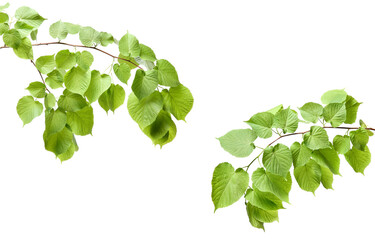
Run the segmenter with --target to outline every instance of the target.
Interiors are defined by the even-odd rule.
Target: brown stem
[[[138,68],[143,70],[143,68],[138,65],[127,59],[118,57],[111,54],[103,50],[96,47],[90,46],[78,45],[62,42],[48,42],[44,43],[36,43],[31,45],[34,46],[39,46],[56,45],[64,45],[74,47],[84,48],[93,49],[103,53],[113,58],[119,59],[125,61],[126,61],[132,64]],[[0,48],[0,49],[7,48],[11,48],[5,45],[1,47]]]
[[[302,135],[307,133],[311,131],[309,130],[307,131],[302,132],[298,132],[287,134],[285,134],[280,136],[276,139],[267,145],[267,147],[270,146],[282,138],[295,135]],[[329,129],[337,129],[354,130],[359,129],[359,127],[339,127],[325,126],[322,128]],[[250,162],[247,166],[243,167],[247,171],[253,162],[258,158],[259,158],[264,151],[264,149],[259,155]],[[375,131],[375,128],[365,128],[366,130]]]
[[[31,62],[34,66],[38,72],[40,76],[42,81],[46,88],[46,92],[47,90],[50,94],[51,93],[49,89],[48,89],[42,74],[36,66],[35,62],[32,60],[30,60]]]

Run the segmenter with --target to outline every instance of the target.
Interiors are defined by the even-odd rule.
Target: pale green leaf
[[[79,67],[80,67],[84,70],[88,70],[92,64],[94,60],[94,58],[92,54],[90,52],[86,51],[81,51],[83,52],[77,52],[76,55],[76,61]]]
[[[46,74],[51,73],[49,72],[53,71],[56,66],[55,60],[55,56],[53,55],[48,55],[46,56],[42,56],[37,59],[35,63],[36,65],[36,66],[41,73]]]
[[[54,95],[52,93],[48,93],[45,97],[44,102],[45,108],[48,110],[52,108],[56,105],[56,99]]]
[[[94,123],[93,108],[90,106],[86,106],[86,107],[78,111],[74,112],[67,112],[67,122],[68,124],[71,128],[73,133],[77,135],[81,135],[83,136],[88,134],[92,134],[92,130]]]
[[[250,222],[253,227],[265,230],[264,227],[264,223],[259,221],[256,218],[255,220],[254,213],[254,206],[250,205],[252,204],[248,202],[246,204],[246,209],[248,217]]]
[[[144,71],[140,69],[138,69],[135,76],[133,83],[131,89],[132,87],[133,92],[137,97],[140,100],[154,92],[154,91],[158,85],[158,74],[156,70]]]
[[[138,67],[136,66],[139,66],[138,62],[132,57],[125,56],[121,54],[120,53],[118,60],[119,64],[124,63],[128,65],[130,69],[134,69]]]
[[[22,39],[20,34],[18,30],[14,29],[10,29],[9,31],[5,32],[3,36],[3,40],[4,44],[14,49],[19,47],[21,43]]]
[[[34,28],[35,29],[39,27],[46,19],[41,16],[34,10],[28,7],[24,6],[19,8],[18,8],[15,13],[15,16],[18,21],[22,22]]]
[[[119,85],[117,85],[111,84],[107,91],[106,91],[100,96],[99,101],[100,106],[107,112],[110,110],[113,112],[124,103],[125,97],[125,92],[123,88]]]
[[[311,126],[310,131],[304,135],[303,140],[304,138],[304,143],[309,149],[314,150],[331,147],[330,146],[330,144],[329,139],[327,133],[322,127],[318,126]]]
[[[31,96],[25,96],[18,101],[17,108],[17,112],[19,116],[23,122],[23,125],[30,123],[33,119],[41,115],[43,111],[43,106],[39,101],[35,101],[33,97]]]
[[[253,189],[249,188],[246,193],[245,195],[245,199],[249,201],[252,205],[265,210],[273,210],[284,209],[283,205],[281,200],[273,194],[268,192],[262,192],[257,189]]]
[[[288,196],[291,189],[292,183],[292,181],[290,173],[287,174],[287,178],[285,179],[284,177],[267,172],[262,168],[258,168],[257,170],[253,172],[252,176],[253,188],[256,188],[263,192],[269,192],[273,194],[283,201],[288,202],[289,202],[289,196]]]
[[[53,38],[58,38],[56,39],[62,40],[66,38],[68,34],[68,31],[66,27],[64,22],[59,21],[52,24],[49,29],[50,36]]]
[[[290,149],[292,153],[293,159],[293,164],[295,168],[301,166],[305,165],[310,159],[312,154],[312,150],[311,150],[304,145],[306,144],[300,144],[299,142],[295,142],[291,145]]]
[[[57,67],[66,70],[71,69],[72,67],[76,65],[76,58],[75,53],[73,53],[68,50],[60,50],[56,55],[55,59]]]
[[[281,104],[277,106],[265,112],[273,113],[272,114],[274,115],[282,110],[283,110],[283,105]]]
[[[47,74],[47,78],[45,80],[46,84],[47,84],[53,89],[55,89],[63,87],[63,76],[61,72],[58,70],[56,69]]]
[[[141,129],[142,129],[154,122],[159,113],[163,107],[163,100],[161,94],[156,91],[147,97],[140,100],[132,93],[129,97],[127,106],[129,113],[133,120],[138,123]]]
[[[38,29],[34,30],[30,33],[31,40],[32,39],[34,41],[38,40],[37,39]]]
[[[245,192],[248,186],[249,182],[249,177],[248,173],[241,168],[234,170],[231,164],[227,163],[220,163],[215,169],[213,174],[212,183],[212,200],[215,206],[215,211],[219,208],[223,208],[231,205],[239,200]]]
[[[257,136],[253,130],[249,129],[237,129],[231,131],[227,133],[223,136],[219,138],[218,139],[222,148],[234,156],[239,157],[246,157],[250,155],[255,148],[255,146],[253,143],[257,137]]]
[[[305,120],[309,122],[316,123],[318,120],[323,114],[323,107],[319,104],[311,102],[309,102],[305,104],[300,108],[299,108],[301,115],[303,118]]]
[[[253,206],[252,213],[252,214],[256,220],[260,221],[259,222],[269,223],[280,220],[279,219],[278,216],[278,211],[276,210],[264,210],[260,208]]]
[[[326,148],[324,149],[320,149],[312,152],[312,159],[316,161],[319,165],[329,168],[333,174],[340,175],[339,169],[340,165],[340,159],[337,152],[334,149],[330,148]]]
[[[0,6],[0,11],[2,11],[8,8],[10,5],[11,4],[7,3],[5,4]]]
[[[294,175],[298,184],[299,185],[301,189],[314,193],[317,188],[319,187],[321,180],[321,169],[319,165],[313,160],[309,160],[305,165],[297,167],[294,170]]]
[[[28,90],[33,97],[38,98],[44,98],[46,94],[46,87],[43,83],[39,82],[33,82],[29,84],[29,86],[25,89]]]
[[[113,43],[114,42],[114,38],[113,37],[110,33],[104,32],[100,32],[99,38],[100,40],[100,44],[103,46],[108,46],[108,45]]]
[[[333,174],[329,169],[329,168],[322,166],[320,166],[321,170],[321,182],[323,186],[327,189],[334,189],[332,188],[333,178]]]
[[[156,61],[156,57],[154,51],[149,47],[145,45],[141,44],[139,44],[141,51],[140,50],[140,55],[141,59],[146,60],[153,62]]]
[[[180,84],[179,80],[178,75],[173,65],[169,62],[167,60],[161,59],[162,60],[157,60],[156,65],[158,72],[158,76],[159,84],[165,86],[175,87],[179,85]]]
[[[59,132],[64,129],[67,122],[67,114],[63,111],[61,109],[57,109],[57,110],[52,109],[48,111],[46,111],[45,120],[45,131],[49,134],[51,134]]]
[[[347,161],[352,167],[355,172],[364,174],[364,171],[366,167],[370,164],[371,160],[371,154],[367,145],[364,151],[362,151],[354,147],[345,154],[345,157]]]
[[[126,84],[131,75],[131,69],[128,64],[124,63],[120,63],[122,64],[115,64],[113,65],[113,69],[115,73],[115,74],[120,81]]]
[[[170,90],[165,89],[161,92],[163,97],[164,104],[164,108],[168,111],[172,113],[174,117],[178,120],[184,120],[184,122],[186,117],[189,112],[190,112],[192,108],[194,103],[194,99],[189,89],[181,84],[176,87],[172,87],[168,89]]]
[[[141,50],[140,45],[138,40],[134,35],[127,33],[120,39],[119,44],[119,50],[121,54],[127,57],[136,57],[140,56]]]
[[[79,38],[82,44],[89,47],[93,46],[94,43],[99,43],[100,41],[100,33],[91,27],[82,27],[80,30],[79,34]]]
[[[7,23],[0,23],[0,35],[1,35],[8,31],[9,29],[9,24]]]
[[[268,138],[272,136],[272,129],[274,116],[272,113],[266,112],[262,112],[254,115],[250,118],[251,119],[245,122],[249,124],[260,138]]]
[[[342,103],[346,100],[347,94],[343,89],[341,90],[332,90],[328,91],[322,95],[321,100],[323,104],[338,103]]]
[[[111,85],[111,79],[109,75],[105,74],[101,75],[99,71],[95,70],[94,70],[92,71],[91,72],[91,79],[89,87],[85,94],[85,95],[91,104],[92,103],[99,99],[99,98]]]
[[[329,103],[323,110],[323,116],[325,121],[330,123],[332,126],[333,127],[337,127],[344,123],[346,119],[346,111],[345,104],[341,103]]]
[[[336,151],[340,154],[344,154],[348,151],[350,150],[350,137],[346,135],[344,136],[338,135],[334,137],[333,142],[333,146]]]
[[[283,176],[281,177],[286,177],[292,165],[293,159],[290,149],[286,146],[280,143],[275,146],[271,146],[267,147],[264,151],[262,160],[263,164],[267,171],[273,174]]]
[[[69,22],[64,22],[64,26],[66,27],[68,33],[71,34],[75,34],[79,33],[79,32],[81,28],[81,26],[77,24],[67,23]]]
[[[78,67],[74,67],[71,69],[65,74],[64,79],[64,83],[67,89],[72,92],[75,93],[82,95],[86,92],[90,84],[91,78],[91,71],[83,70],[82,68]]]
[[[291,108],[289,106],[287,109],[279,111],[275,115],[273,123],[273,127],[282,129],[283,131],[283,133],[293,133],[297,130],[299,121],[297,113],[293,110],[289,109]]]
[[[366,129],[360,128],[358,130],[350,132],[350,139],[354,147],[362,151],[364,151],[369,140],[369,137],[368,132]]]

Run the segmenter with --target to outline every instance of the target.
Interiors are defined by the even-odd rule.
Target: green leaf
[[[81,31],[81,26],[77,24],[67,23],[69,22],[64,22],[64,26],[66,27],[68,33],[71,34],[75,34],[79,33],[80,29]]]
[[[73,53],[68,50],[60,50],[56,55],[55,59],[57,67],[65,70],[71,69],[72,67],[76,65],[76,58],[75,53]]]
[[[252,206],[248,201],[246,204],[246,208],[249,220],[252,226],[256,228],[263,229],[264,231],[264,223],[257,220],[254,216],[254,206]]]
[[[273,127],[282,129],[283,131],[283,133],[293,133],[297,130],[299,121],[297,113],[293,110],[289,109],[291,108],[289,106],[287,109],[279,111],[277,114],[276,112],[273,123]]]
[[[31,40],[32,39],[34,41],[38,40],[37,39],[38,29],[34,30],[30,33]]]
[[[35,118],[41,115],[43,111],[43,106],[39,101],[35,101],[33,97],[31,96],[26,96],[21,98],[18,102],[17,107],[17,112],[19,116],[23,122],[23,126],[29,123]]]
[[[327,133],[322,127],[318,126],[311,126],[310,131],[303,136],[304,142],[303,140],[304,143],[309,149],[314,150],[331,147],[330,146],[330,144],[329,139]]]
[[[76,61],[79,67],[80,67],[84,70],[88,70],[92,64],[94,60],[94,58],[92,54],[90,52],[86,51],[81,51],[83,52],[77,52],[76,55]]]
[[[49,72],[53,71],[56,66],[55,59],[54,55],[48,55],[46,56],[42,56],[37,59],[35,63],[37,68],[41,73],[46,74],[51,73]]]
[[[289,172],[290,169],[292,165],[293,159],[290,149],[286,146],[280,143],[275,146],[268,146],[264,151],[262,160],[263,164],[267,171],[273,174],[278,175],[279,175],[285,178]]]
[[[64,90],[63,95],[61,95],[58,101],[58,106],[64,110],[70,112],[75,112],[80,110],[87,106],[88,104],[84,98],[81,95],[70,92],[68,90]]]
[[[158,143],[161,147],[166,144],[172,141],[176,135],[176,130],[177,132],[176,126],[171,118],[170,114],[167,112],[163,110],[161,110],[158,115],[155,121],[151,124],[143,129],[142,130],[153,142],[156,146]]]
[[[6,5],[1,5],[0,7],[0,11],[2,11],[8,8],[10,5],[9,3],[4,4]]]
[[[316,161],[319,165],[326,167],[330,169],[332,173],[337,174],[335,175],[340,175],[339,171],[340,163],[340,159],[337,152],[334,149],[330,148],[326,148],[324,149],[320,149],[312,152],[312,159]]]
[[[253,172],[252,176],[253,188],[256,188],[263,192],[268,192],[272,193],[282,200],[282,201],[289,202],[289,198],[288,196],[291,189],[292,184],[292,180],[289,172],[286,179],[284,177],[267,172],[262,168],[258,168],[257,170]]]
[[[322,166],[320,166],[321,170],[321,182],[323,186],[327,189],[334,189],[332,188],[333,178],[333,174],[329,169],[329,168]]]
[[[64,78],[64,82],[67,89],[72,92],[75,93],[79,94],[83,96],[84,94],[87,90],[90,84],[91,78],[91,71],[89,71],[85,70],[79,67],[74,67],[68,71],[65,75]]]
[[[120,53],[118,60],[119,64],[124,63],[128,65],[130,69],[134,69],[138,67],[136,66],[139,66],[138,62],[133,58],[131,57],[125,56],[121,54]]]
[[[1,12],[0,13],[0,23],[8,23],[9,19],[9,18],[8,14]]]
[[[63,153],[58,155],[57,157],[59,158],[61,162],[68,160],[73,157],[74,154],[76,150],[76,146],[74,142],[73,141],[67,151]]]
[[[131,89],[132,87],[133,92],[137,97],[140,100],[145,97],[149,96],[150,94],[154,92],[154,91],[158,85],[158,74],[156,70],[151,70],[146,72],[140,69],[138,69],[135,76],[133,83]]]
[[[369,140],[369,137],[368,132],[366,129],[360,128],[358,130],[350,132],[350,139],[354,147],[362,151],[364,151]]]
[[[51,72],[47,74],[47,77],[45,81],[52,89],[55,89],[63,87],[63,76],[59,70],[56,69]]]
[[[338,103],[342,103],[346,100],[347,94],[343,89],[341,90],[332,90],[328,91],[322,95],[321,100],[323,104]]]
[[[253,143],[257,137],[257,136],[253,130],[249,129],[238,129],[230,131],[223,136],[217,139],[221,142],[220,143],[221,147],[232,155],[236,157],[248,157],[252,152],[255,148],[255,146]]]
[[[9,29],[9,24],[7,23],[0,23],[0,35],[1,35],[8,31]]]
[[[115,73],[115,74],[120,81],[126,84],[131,75],[131,69],[128,64],[124,63],[120,63],[122,64],[115,64],[113,65],[113,69]]]
[[[90,134],[92,134],[92,130],[94,123],[93,108],[90,106],[86,106],[86,107],[78,111],[74,112],[67,112],[67,122],[68,124],[71,128],[73,133],[77,135],[82,135],[82,136]]]
[[[131,34],[127,33],[120,39],[119,44],[119,50],[121,54],[127,57],[136,57],[140,56],[141,50],[139,42],[135,36]]]
[[[21,38],[25,38],[25,37],[29,36],[34,29],[33,27],[26,24],[22,22],[19,22],[19,21],[15,23],[14,28],[14,29],[18,29],[17,30],[20,34]]]
[[[147,97],[140,100],[132,93],[129,97],[127,106],[129,113],[133,120],[138,123],[141,129],[142,129],[154,122],[159,113],[163,107],[163,100],[161,94],[156,91]]]
[[[321,169],[319,165],[314,161],[313,160],[309,160],[305,165],[297,167],[294,170],[294,175],[298,184],[299,185],[301,189],[311,192],[315,194],[315,190],[319,187],[321,180]]]
[[[181,84],[176,87],[172,87],[168,89],[170,90],[165,89],[161,92],[163,97],[164,103],[164,108],[168,111],[172,113],[177,120],[181,120],[185,121],[186,116],[190,112],[192,108],[194,103],[194,99],[189,89]]]
[[[249,182],[249,177],[248,173],[241,168],[234,170],[231,164],[227,163],[220,163],[215,169],[213,174],[212,183],[212,200],[215,206],[215,211],[220,208],[223,208],[231,205],[239,200],[245,192],[248,186]]]
[[[46,19],[42,17],[34,10],[28,7],[24,6],[19,8],[18,8],[15,13],[15,16],[18,21],[22,22],[34,28],[35,29],[39,27]]]
[[[353,97],[348,95],[346,99],[345,105],[346,107],[346,119],[344,123],[348,124],[352,124],[355,123],[357,116],[358,109],[361,104],[362,103],[358,103]]]
[[[54,95],[52,93],[48,93],[45,97],[44,102],[45,108],[48,110],[52,108],[56,105],[56,99]]]
[[[253,206],[266,210],[273,210],[284,209],[283,205],[281,200],[273,194],[268,192],[262,192],[257,189],[253,189],[249,188],[246,193],[245,195],[245,199],[249,201]]]
[[[94,70],[92,71],[91,72],[91,79],[89,87],[85,94],[85,95],[91,104],[92,103],[99,99],[99,98],[104,92],[108,90],[108,89],[111,85],[111,78],[108,74],[103,74],[101,75],[99,71],[95,70]]]
[[[299,108],[301,115],[303,118],[305,120],[309,122],[316,123],[323,113],[323,107],[319,104],[311,102],[309,102],[305,104],[300,108]]]
[[[283,110],[283,105],[281,104],[277,106],[265,112],[273,113],[272,114],[274,115],[282,110]]]
[[[50,35],[52,38],[56,38],[60,40],[62,40],[66,38],[68,34],[68,31],[65,25],[65,23],[60,21],[54,23],[50,26],[49,31]]]
[[[89,47],[93,46],[94,43],[99,43],[100,41],[100,33],[91,27],[82,27],[80,30],[79,34],[79,38],[82,44]]]
[[[333,127],[337,127],[344,123],[346,119],[346,111],[345,104],[341,103],[329,103],[323,110],[323,116],[325,121],[329,122],[332,126]]]
[[[139,44],[140,48],[141,52],[140,50],[140,55],[141,59],[146,60],[153,62],[157,60],[154,52],[151,48],[145,45],[141,44]]]
[[[274,116],[272,113],[266,112],[262,112],[254,115],[245,123],[249,124],[260,138],[268,138],[272,136],[272,129]]]
[[[278,215],[278,211],[276,210],[264,210],[260,208],[253,206],[251,211],[254,218],[260,222],[270,223],[279,220]]]
[[[45,120],[45,131],[49,133],[47,134],[51,134],[59,132],[63,130],[64,129],[67,122],[67,114],[63,111],[60,109],[56,109],[58,110],[51,109],[50,111],[46,111]]]
[[[46,87],[43,83],[39,82],[33,82],[29,84],[29,86],[25,89],[28,90],[33,97],[38,98],[44,98],[46,94]]]
[[[66,152],[67,152],[71,145],[73,140],[73,135],[71,131],[66,127],[65,127],[60,131],[52,134],[47,131],[44,132],[43,137],[45,145],[45,149],[52,152],[57,156]]]
[[[336,151],[340,154],[344,154],[348,151],[350,150],[350,137],[346,135],[344,136],[338,135],[334,137],[333,142],[333,146]]]
[[[113,43],[114,42],[114,38],[113,37],[110,33],[104,32],[100,32],[99,38],[100,40],[100,44],[103,46],[108,46],[108,45]]]
[[[312,154],[312,151],[303,144],[300,144],[299,142],[295,142],[291,145],[290,149],[292,153],[293,159],[293,164],[295,168],[301,166],[305,165],[310,159]]]
[[[371,154],[368,147],[366,146],[364,151],[362,151],[354,147],[345,154],[345,157],[347,161],[351,166],[355,172],[364,174],[364,171],[366,167],[370,164],[371,160]]]
[[[100,106],[107,112],[110,110],[113,112],[120,106],[124,103],[125,97],[125,92],[123,88],[119,85],[117,85],[111,84],[107,91],[106,91],[100,96],[99,101]]]
[[[21,45],[22,39],[20,34],[18,30],[14,29],[10,29],[9,31],[5,32],[3,36],[3,40],[4,44],[10,47],[15,49],[19,47]]]
[[[21,41],[20,45],[16,48],[13,49],[14,53],[20,58],[25,59],[33,59],[33,52],[32,45],[29,39],[27,38],[23,38]]]
[[[157,60],[156,65],[158,72],[158,76],[159,84],[162,85],[166,86],[175,87],[179,85],[180,83],[178,77],[178,75],[173,65],[169,62],[167,60],[161,59],[162,60]]]

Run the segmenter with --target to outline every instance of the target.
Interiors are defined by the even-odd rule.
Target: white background
[[[237,1],[134,1],[80,1],[74,0],[54,1],[11,1],[10,12],[23,5],[32,7],[49,20],[40,27],[39,42],[52,41],[48,34],[48,26],[59,19],[109,32],[119,38],[128,30],[143,43],[153,48],[158,58],[169,60],[178,70],[180,81],[190,88],[195,98],[195,105],[186,122],[178,122],[178,134],[176,139],[161,150],[153,145],[127,113],[126,105],[108,115],[95,103],[95,121],[93,136],[78,137],[80,149],[73,159],[61,164],[52,153],[45,151],[42,138],[44,123],[42,116],[24,127],[16,112],[17,100],[28,93],[24,89],[31,81],[39,81],[38,73],[27,60],[18,59],[9,48],[0,50],[1,111],[0,166],[0,240],[31,239],[222,239],[309,239],[350,238],[373,239],[375,165],[371,163],[365,172],[366,176],[355,174],[343,158],[340,171],[343,177],[334,177],[334,191],[320,188],[315,195],[301,191],[295,181],[290,196],[291,205],[285,204],[287,209],[280,211],[280,223],[265,224],[266,232],[251,227],[246,216],[243,200],[214,214],[211,199],[211,178],[215,165],[227,160],[237,167],[243,167],[251,158],[237,159],[222,150],[216,138],[233,129],[247,127],[244,121],[254,114],[282,103],[286,106],[299,107],[309,101],[319,101],[321,94],[328,90],[344,88],[358,100],[364,102],[359,109],[359,117],[375,127],[375,97],[374,93],[375,65],[375,1],[320,0],[310,1]],[[111,63],[110,57],[94,52],[96,59],[94,67],[103,72]],[[64,47],[35,47],[34,56],[52,54]],[[369,148],[375,154],[375,141],[371,138]],[[69,37],[66,42],[79,43],[75,37]],[[289,144],[300,138],[297,137],[283,142]],[[107,51],[118,54],[114,46]],[[307,126],[301,125],[299,130],[307,130]]]

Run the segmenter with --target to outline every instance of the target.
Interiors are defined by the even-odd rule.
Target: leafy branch
[[[340,159],[339,155],[343,155],[355,172],[363,173],[371,161],[371,153],[367,146],[370,136],[374,135],[375,129],[368,127],[361,119],[358,126],[339,126],[343,124],[352,124],[356,122],[358,108],[361,104],[343,90],[332,90],[324,93],[321,99],[324,107],[319,103],[308,102],[299,109],[301,115],[304,120],[300,120],[298,113],[289,107],[285,109],[280,105],[267,111],[255,114],[246,123],[252,128],[232,130],[218,139],[223,149],[236,157],[242,158],[250,156],[256,147],[254,143],[258,137],[266,139],[277,133],[277,138],[269,143],[265,148],[258,147],[262,151],[247,165],[235,170],[231,164],[227,162],[219,164],[214,171],[212,181],[212,199],[215,206],[215,210],[229,206],[238,201],[243,195],[245,199],[246,209],[250,222],[253,227],[264,229],[264,223],[269,223],[278,220],[278,210],[284,209],[282,202],[289,202],[289,195],[292,185],[291,168],[294,167],[293,174],[295,180],[301,189],[315,194],[316,189],[322,184],[327,189],[332,189],[333,175],[339,175]],[[274,144],[280,140],[295,135],[303,135],[303,142],[295,142],[289,147],[280,143]],[[336,135],[331,142],[326,129],[339,129],[346,130],[345,135]],[[252,174],[250,186],[249,168],[257,159],[261,165]],[[309,130],[297,132],[300,122],[307,123],[312,123]],[[323,126],[315,125],[318,121]],[[331,126],[326,126],[327,122]]]
[[[128,32],[118,40],[110,33],[98,31],[91,27],[59,21],[50,25],[49,30],[50,36],[57,40],[40,43],[31,43],[37,40],[38,29],[46,19],[34,10],[28,7],[21,7],[16,10],[14,17],[10,18],[7,12],[10,3],[0,6],[0,36],[4,44],[0,44],[0,49],[13,49],[15,55],[22,59],[30,60],[39,73],[41,81],[31,82],[27,88],[29,95],[22,97],[17,103],[17,112],[24,125],[28,124],[45,112],[45,128],[43,136],[45,149],[54,153],[56,157],[63,161],[70,159],[78,149],[76,135],[84,136],[92,133],[94,122],[93,103],[98,102],[102,109],[113,112],[125,103],[125,91],[121,84],[128,85],[133,71],[136,70],[131,85],[132,93],[128,95],[127,106],[130,116],[139,126],[143,133],[151,139],[154,144],[162,146],[170,142],[175,138],[177,131],[175,120],[184,120],[193,107],[194,99],[189,89],[181,84],[175,67],[168,61],[164,59],[158,59],[151,48],[139,42],[137,38]],[[100,52],[112,58],[108,74],[91,68],[95,57],[86,49]],[[55,45],[74,47],[74,51],[64,49],[52,55],[40,56],[34,61],[33,47]],[[75,44],[61,41],[71,35],[78,34],[81,44]],[[110,53],[97,46],[106,47],[114,43],[118,47],[119,54]],[[57,96],[53,90],[61,88],[63,93]],[[111,78],[113,72],[120,84],[116,84],[115,79]],[[75,48],[83,48],[87,50],[79,51]],[[39,99],[44,99],[44,104],[40,103]]]

